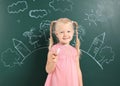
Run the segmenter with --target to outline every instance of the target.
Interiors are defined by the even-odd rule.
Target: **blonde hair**
[[[55,27],[56,23],[60,22],[65,23],[71,22],[72,23],[74,28],[76,28],[75,32],[76,34],[76,43],[75,47],[78,53],[81,54],[81,52],[79,48],[80,48],[80,41],[78,37],[78,23],[75,21],[73,21],[67,18],[61,18],[55,21],[52,21],[50,25],[50,32],[49,45],[49,50],[50,50],[54,43],[52,34],[53,32],[53,27],[55,30]]]

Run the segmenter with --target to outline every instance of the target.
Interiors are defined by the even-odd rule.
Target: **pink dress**
[[[58,48],[60,48],[60,50],[58,54],[58,59],[56,64],[56,68],[55,69],[52,73],[48,74],[45,84],[45,86],[78,86],[78,76],[76,64],[76,60],[74,59],[76,59],[76,55],[77,53],[75,48],[70,45],[62,45],[58,43],[59,44],[54,45],[50,51],[55,51],[53,52],[57,51]]]

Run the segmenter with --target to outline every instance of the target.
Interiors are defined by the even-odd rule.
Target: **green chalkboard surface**
[[[0,86],[44,86],[47,75],[45,71],[45,67],[48,50],[49,28],[51,21],[59,18],[66,17],[78,22],[79,26],[79,38],[81,42],[81,48],[82,53],[80,61],[81,63],[81,68],[83,76],[83,80],[84,86],[120,86],[120,29],[120,0],[0,0]],[[74,38],[70,44],[74,46],[75,42]]]

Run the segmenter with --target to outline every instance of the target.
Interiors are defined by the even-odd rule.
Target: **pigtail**
[[[52,35],[53,31],[53,28],[56,22],[57,21],[52,21],[50,25],[50,33],[49,44],[49,48],[48,46],[49,50],[50,50],[54,43]]]
[[[73,20],[73,24],[75,28],[76,38],[76,43],[75,47],[79,55],[81,54],[81,52],[79,48],[80,48],[80,41],[78,37],[78,23],[74,21]]]

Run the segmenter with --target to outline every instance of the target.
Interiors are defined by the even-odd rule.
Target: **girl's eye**
[[[59,32],[62,33],[64,32]]]
[[[67,31],[69,33],[72,31]]]

